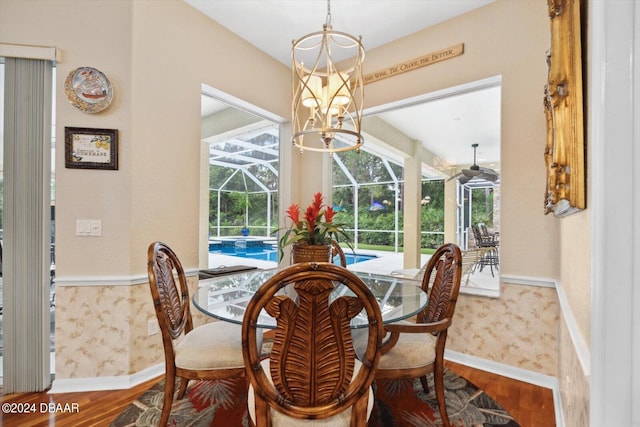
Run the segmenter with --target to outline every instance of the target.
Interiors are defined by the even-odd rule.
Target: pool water
[[[226,255],[260,260],[278,262],[278,251],[276,245],[264,242],[257,242],[250,240],[246,242],[242,240],[234,240],[234,244],[225,244],[227,241],[219,242],[217,241],[209,243],[209,253]],[[363,262],[378,257],[374,255],[356,254],[346,251],[345,254],[347,265]],[[339,262],[337,256],[334,262]]]

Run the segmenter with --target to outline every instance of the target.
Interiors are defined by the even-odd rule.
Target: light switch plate
[[[98,219],[76,219],[76,236],[83,236],[81,237],[90,236],[102,236],[102,221]]]
[[[90,236],[101,236],[102,234],[102,225],[101,220],[97,219],[99,220],[90,220]]]

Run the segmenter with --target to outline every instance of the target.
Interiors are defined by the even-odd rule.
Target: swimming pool
[[[229,238],[218,241],[209,241],[209,253],[216,254],[220,254],[260,260],[278,262],[278,256],[277,243],[268,241],[269,240]],[[377,258],[377,255],[355,254],[347,250],[345,254],[347,265],[364,262],[371,259]]]

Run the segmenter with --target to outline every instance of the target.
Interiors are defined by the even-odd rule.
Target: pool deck
[[[389,274],[394,271],[403,269],[403,253],[397,253],[380,251],[362,250],[358,250],[357,253],[365,255],[376,255],[377,258],[372,259],[358,263],[351,264],[347,268],[354,271],[363,271],[381,274]],[[215,268],[220,266],[241,265],[246,265],[255,266],[259,268],[274,268],[278,266],[276,262],[258,260],[254,259],[237,257],[226,255],[209,253],[209,268]],[[430,255],[422,255],[422,263],[424,263],[429,259]]]
[[[395,271],[403,270],[403,253],[398,253],[381,251],[363,250],[358,249],[357,253],[368,255],[376,255],[379,257],[347,266],[348,270],[388,275]],[[256,266],[257,268],[266,269],[278,267],[276,262],[258,260],[249,258],[245,258],[209,253],[209,268],[214,268],[222,266],[243,265]],[[468,287],[475,288],[483,288],[489,286],[497,286],[496,282],[499,281],[499,272],[492,276],[488,268],[481,272],[477,270],[469,277]],[[421,257],[421,265],[424,265],[431,256],[423,254]]]

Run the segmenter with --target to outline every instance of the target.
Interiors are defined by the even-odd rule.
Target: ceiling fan
[[[449,178],[447,181],[457,178],[460,183],[464,184],[474,179],[487,181],[494,182],[498,180],[499,174],[495,171],[489,168],[481,167],[476,164],[476,150],[479,144],[472,144],[474,151],[474,162],[472,166],[468,169],[464,169],[459,173]]]

